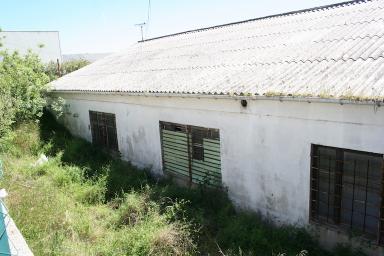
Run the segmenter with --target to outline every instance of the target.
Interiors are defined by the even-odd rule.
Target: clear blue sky
[[[111,52],[126,48],[140,38],[139,28],[133,25],[147,20],[148,0],[1,0],[0,28],[4,30],[58,30],[60,34],[62,53]],[[145,37],[148,38],[191,29],[215,25],[284,12],[340,2],[340,0],[151,0],[151,18],[148,26],[145,30]]]

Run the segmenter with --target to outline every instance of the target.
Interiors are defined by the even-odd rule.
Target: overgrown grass
[[[113,158],[82,139],[74,138],[48,114],[45,113],[39,125],[33,123],[21,125],[15,132],[5,152],[0,155],[5,162],[5,177],[1,184],[9,193],[7,203],[12,216],[36,255],[277,255],[282,252],[288,255],[296,255],[305,249],[309,255],[333,255],[320,249],[316,242],[304,230],[288,226],[277,228],[252,213],[237,213],[225,193],[198,188],[193,190],[176,186],[170,181],[159,181],[152,178],[146,171],[138,170],[129,164]],[[50,160],[43,165],[33,166],[41,153],[47,154]],[[334,254],[351,256],[353,252],[344,250]]]

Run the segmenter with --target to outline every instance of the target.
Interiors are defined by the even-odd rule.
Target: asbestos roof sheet
[[[384,0],[371,1],[358,1],[268,17],[177,34],[137,43],[128,49],[108,56],[88,66],[52,82],[53,89],[60,91],[95,91],[141,93],[221,94],[238,95],[259,95],[274,96],[278,95],[304,97],[367,99],[384,99]]]

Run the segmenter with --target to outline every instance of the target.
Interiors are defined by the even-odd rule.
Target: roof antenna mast
[[[147,30],[148,28],[150,18],[151,4],[151,0],[148,0],[148,5],[147,16],[147,20],[148,21],[137,24],[134,25],[136,26],[140,26],[141,34],[141,41],[144,41],[144,38],[143,27],[147,25]]]
[[[144,41],[143,28],[146,24],[144,21],[143,23],[135,24],[135,26],[140,26],[141,32],[141,41]]]

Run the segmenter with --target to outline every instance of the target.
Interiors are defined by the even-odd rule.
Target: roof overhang
[[[164,97],[193,98],[220,99],[243,100],[260,100],[285,101],[289,101],[310,103],[314,102],[319,103],[325,103],[342,104],[369,105],[380,106],[384,105],[384,99],[359,99],[337,98],[306,97],[300,96],[270,95],[272,96],[262,95],[247,95],[213,94],[203,94],[181,93],[164,93],[142,92],[134,92],[112,91],[102,91],[74,90],[54,90],[49,93],[68,94],[81,94],[104,95],[127,96],[157,97]]]

